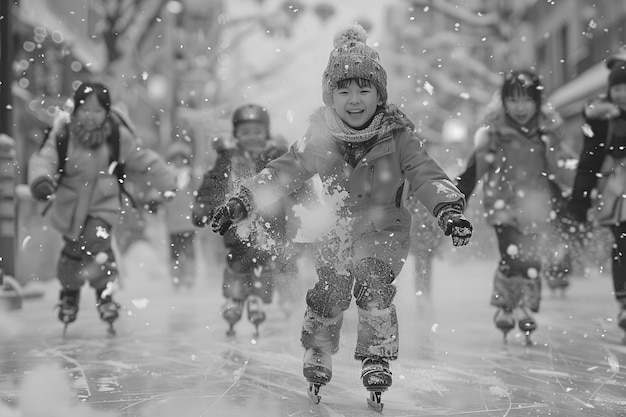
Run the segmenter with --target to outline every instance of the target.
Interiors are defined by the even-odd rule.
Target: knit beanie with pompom
[[[363,27],[356,22],[336,32],[333,40],[334,48],[331,52],[327,66],[323,74],[322,85],[323,102],[328,106],[332,106],[332,93],[337,87],[338,82],[349,79],[360,78],[370,81],[376,88],[383,103],[387,102],[387,75],[381,64],[378,52],[366,45],[367,34]]]

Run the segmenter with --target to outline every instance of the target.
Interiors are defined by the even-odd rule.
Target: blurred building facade
[[[537,2],[528,11],[526,19],[534,24],[532,42],[536,56],[537,68],[544,77],[544,82],[549,93],[549,99],[565,120],[567,133],[578,141],[582,138],[580,128],[582,123],[581,114],[583,104],[586,99],[606,91],[608,71],[606,67],[606,59],[626,46],[626,2],[619,0],[603,0],[591,2],[580,2],[573,0],[554,2]]]

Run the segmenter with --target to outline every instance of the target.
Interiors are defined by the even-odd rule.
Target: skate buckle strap
[[[375,363],[369,362],[363,366],[362,373],[362,377],[364,377],[373,373],[383,372],[390,375],[392,374],[390,370],[381,363]]]

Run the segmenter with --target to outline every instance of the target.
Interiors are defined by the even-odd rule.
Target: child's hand
[[[468,244],[472,235],[473,229],[471,224],[463,215],[459,208],[454,205],[448,205],[441,209],[437,216],[439,221],[439,225],[446,236],[452,235],[453,246],[464,246]]]
[[[589,104],[585,107],[584,112],[586,117],[590,119],[594,119],[605,120],[613,118],[619,116],[620,112],[619,107],[611,102],[605,101],[597,101]]]
[[[212,214],[211,211],[208,215],[197,213],[196,211],[192,211],[192,214],[191,219],[193,224],[198,227],[205,227],[209,222],[212,218]]]
[[[52,180],[46,177],[42,177],[31,184],[31,192],[34,198],[40,201],[46,201],[52,198],[56,190],[56,188]]]
[[[232,224],[241,220],[247,217],[247,211],[242,201],[237,198],[230,198],[226,204],[217,208],[213,216],[211,224],[212,230],[220,235],[224,235],[232,225]]]

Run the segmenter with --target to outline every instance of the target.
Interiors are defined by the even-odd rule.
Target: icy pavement
[[[299,330],[305,304],[301,301],[288,319],[276,305],[271,306],[259,340],[252,339],[253,326],[243,320],[234,339],[225,335],[226,325],[218,315],[221,299],[220,266],[212,267],[192,291],[175,292],[163,274],[150,273],[160,264],[147,260],[143,271],[134,271],[116,296],[125,312],[117,324],[118,335],[109,337],[93,306],[93,290],[83,287],[79,318],[62,338],[62,326],[56,319],[57,283],[48,283],[44,299],[25,301],[24,309],[0,315],[0,417],[91,417],[134,416],[157,417],[246,416],[381,416],[366,406],[367,393],[359,381],[360,364],[351,358],[356,339],[356,313],[354,303],[346,314],[340,352],[334,356],[333,381],[321,390],[322,402],[315,406],[306,395],[307,384],[301,375],[302,350],[299,343]],[[524,346],[522,334],[512,331],[505,346],[501,333],[492,326],[493,309],[487,304],[495,261],[463,261],[454,265],[436,260],[431,301],[416,294],[408,265],[400,279],[397,303],[400,323],[401,357],[391,365],[395,383],[383,396],[385,416],[626,416],[626,348],[621,342],[622,334],[615,324],[616,307],[609,277],[575,278],[565,298],[552,297],[546,288],[533,346]]]

